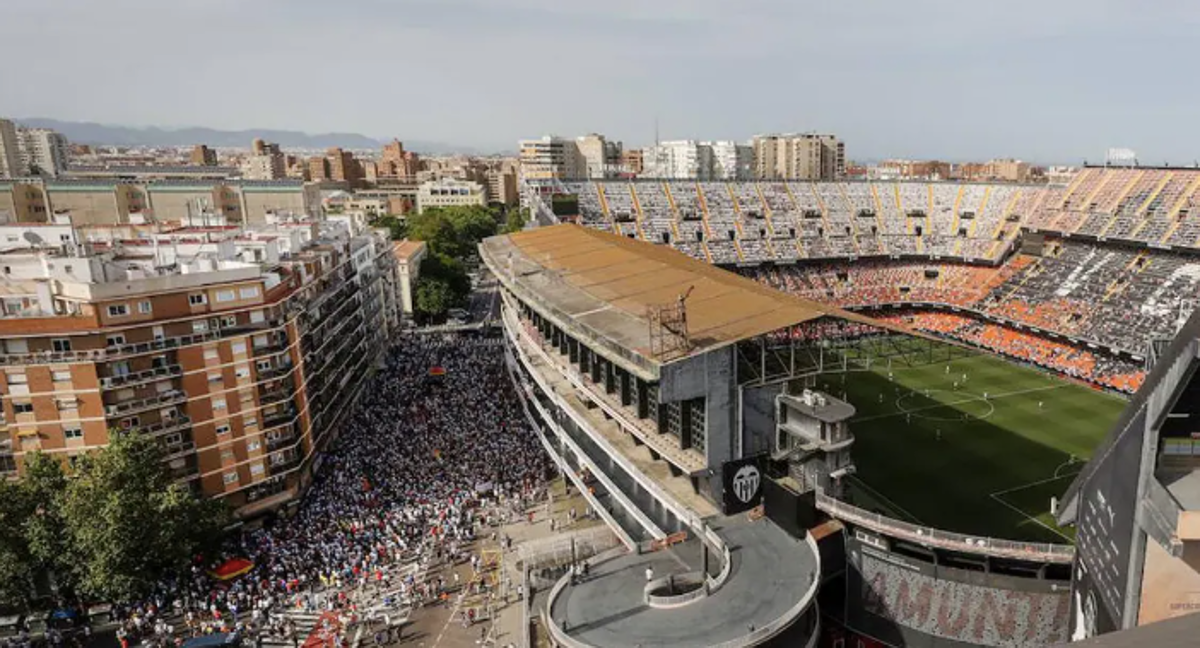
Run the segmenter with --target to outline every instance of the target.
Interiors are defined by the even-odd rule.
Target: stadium
[[[834,645],[1049,645],[1149,623],[1188,611],[1186,588],[1151,594],[1153,574],[1197,574],[1190,555],[1191,439],[1184,404],[1195,359],[1195,323],[1186,323],[1200,295],[1200,171],[1194,169],[1084,167],[1067,186],[917,182],[707,182],[654,180],[526,183],[523,199],[542,227],[482,246],[482,256],[501,281],[514,377],[557,460],[589,475],[617,473],[605,487],[614,526],[626,529],[627,549],[680,532],[697,538],[709,577],[753,569],[709,563],[707,556],[728,556],[722,533],[738,533],[732,475],[747,461],[767,476],[757,499],[766,518],[816,548],[818,590],[811,600],[796,590],[798,614],[770,619],[776,632],[729,637],[729,645],[818,640]],[[560,369],[560,395],[602,415],[567,426],[552,385],[538,383],[548,368]],[[562,646],[622,643],[587,619],[582,632],[556,637]],[[581,608],[551,602],[546,613],[549,626]],[[608,442],[592,445],[591,430],[610,425]],[[706,391],[683,390],[705,374]],[[724,336],[707,336],[718,321]],[[728,291],[703,292],[713,282]]]

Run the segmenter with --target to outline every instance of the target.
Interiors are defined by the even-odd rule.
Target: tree
[[[395,216],[385,216],[378,219],[375,224],[378,227],[389,228],[391,240],[396,241],[405,239],[408,235],[407,226],[405,221]]]
[[[127,601],[146,596],[163,574],[179,569],[217,540],[225,519],[224,506],[216,501],[199,499],[183,486],[173,482],[162,461],[161,451],[155,440],[136,431],[129,433],[112,433],[108,446],[99,452],[81,457],[75,477],[68,483],[62,507],[65,532],[70,548],[70,566],[80,594],[112,601]]]
[[[69,544],[63,533],[64,523],[62,511],[63,498],[67,490],[68,479],[59,460],[47,454],[36,452],[26,457],[24,464],[24,475],[19,486],[29,516],[23,521],[22,529],[35,572],[52,572],[59,586],[71,590],[73,584],[68,560]]]
[[[529,219],[529,212],[525,209],[513,209],[508,211],[505,224],[501,233],[510,234],[523,230]]]
[[[484,238],[494,235],[498,228],[496,213],[488,208],[477,206],[457,206],[441,208],[429,208],[422,213],[408,217],[408,234],[410,238],[426,242],[431,252],[457,259],[464,259],[473,253],[477,244]]]
[[[0,480],[0,608],[19,610],[27,608],[32,593],[34,568],[25,537],[22,522],[29,517],[29,507],[21,488],[16,483]]]
[[[441,317],[455,304],[455,296],[448,282],[442,278],[422,276],[417,280],[415,309],[419,315],[426,319]]]

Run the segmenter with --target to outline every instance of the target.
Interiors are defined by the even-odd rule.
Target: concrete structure
[[[694,140],[663,141],[654,146],[645,148],[642,177],[678,179],[693,179],[708,180],[713,178],[714,170],[714,152],[711,146]]]
[[[481,257],[501,283],[502,319],[514,380],[548,452],[626,546],[641,551],[599,557],[581,583],[565,577],[551,591],[543,621],[557,643],[570,646],[645,645],[754,645],[787,637],[786,645],[814,646],[817,632],[814,602],[821,562],[814,537],[804,528],[785,531],[772,520],[737,515],[738,506],[753,506],[763,476],[753,462],[778,435],[773,407],[781,387],[747,383],[739,357],[778,331],[810,322],[871,321],[783,295],[670,250],[573,225],[559,225],[488,239],[480,247]],[[660,596],[659,590],[672,590],[675,578],[689,590]],[[673,542],[671,557],[655,550]],[[616,613],[638,608],[637,615]]]
[[[468,206],[484,206],[487,201],[486,190],[479,183],[446,178],[441,180],[425,182],[417,190],[417,213],[422,213],[427,209],[433,207]]]
[[[845,172],[845,154],[844,145],[836,136],[810,133],[759,135],[753,138],[754,177],[761,179],[802,180],[832,180],[842,177]]]
[[[398,297],[402,312],[410,316],[414,311],[415,286],[420,274],[420,265],[428,253],[427,245],[421,241],[413,241],[405,240],[393,242],[393,253],[396,259],[396,283],[398,287]]]
[[[190,164],[194,166],[216,166],[218,161],[216,151],[202,144],[197,144],[193,149],[190,155]]]
[[[642,149],[628,149],[622,152],[621,164],[623,174],[636,177],[642,174],[644,170],[644,153]]]
[[[548,135],[536,140],[523,140],[518,143],[519,149],[520,175],[522,179],[570,179],[586,177],[587,167],[576,141]]]
[[[0,303],[0,380],[4,396],[0,436],[0,471],[19,474],[24,455],[38,450],[65,461],[107,443],[110,429],[137,429],[161,442],[173,476],[203,494],[226,499],[240,516],[254,515],[296,498],[306,486],[322,449],[336,436],[340,419],[351,409],[371,365],[399,320],[395,264],[390,243],[383,234],[320,221],[280,221],[252,230],[225,225],[142,230],[133,239],[114,229],[78,230],[61,226],[9,226],[0,240],[15,241],[0,251],[2,299]]]
[[[0,119],[0,177],[18,177],[26,174],[27,170],[22,166],[20,154],[20,144],[17,134],[17,127],[12,121],[5,119]]]
[[[69,158],[69,144],[64,135],[49,129],[34,129],[20,128],[17,132],[21,167],[28,172],[43,176],[58,177],[66,171]]]

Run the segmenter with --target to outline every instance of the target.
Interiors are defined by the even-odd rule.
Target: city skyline
[[[565,5],[544,0],[357,2],[349,5],[269,0],[255,3],[124,0],[97,5],[71,0],[14,6],[0,31],[0,54],[24,64],[0,72],[0,84],[11,89],[0,102],[0,114],[146,126],[266,127],[442,141],[487,150],[512,150],[518,138],[597,131],[636,146],[652,142],[656,120],[661,138],[745,139],[756,133],[787,131],[836,132],[847,140],[852,157],[977,158],[1014,156],[1045,163],[1098,161],[1110,145],[1136,149],[1144,162],[1191,164],[1194,147],[1177,133],[1187,127],[1185,108],[1195,97],[1171,48],[1198,22],[1196,9],[1176,0],[1138,7],[1118,1],[965,5],[929,0],[865,9],[770,0],[736,7],[706,0]],[[138,60],[138,92],[114,92],[112,60]],[[28,24],[54,24],[62,45],[47,51]],[[377,43],[395,55],[380,58],[378,48],[338,49],[338,43]],[[179,45],[182,32],[197,39],[185,49]],[[204,91],[220,86],[225,101]]]

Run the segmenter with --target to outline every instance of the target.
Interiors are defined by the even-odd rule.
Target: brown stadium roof
[[[694,288],[685,304],[693,355],[793,325],[828,316],[913,334],[909,329],[885,324],[867,317],[780,292],[752,280],[692,258],[669,247],[651,244],[573,224],[560,224],[487,239],[481,246],[483,255],[507,286],[513,280],[544,304],[600,337],[651,360],[647,306],[673,304],[690,286]]]

